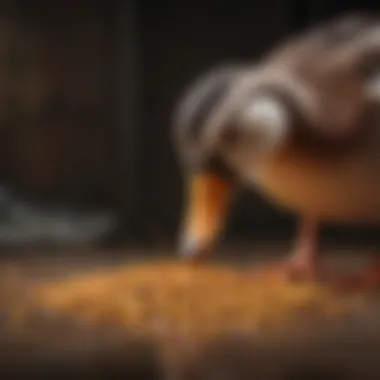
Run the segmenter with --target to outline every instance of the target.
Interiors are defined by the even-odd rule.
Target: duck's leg
[[[296,244],[294,252],[287,262],[285,262],[286,274],[290,277],[304,279],[324,279],[328,283],[336,287],[340,290],[349,292],[356,291],[368,291],[380,289],[380,258],[373,262],[363,270],[357,273],[341,275],[330,273],[328,277],[325,268],[321,268],[320,261],[318,257],[318,222],[316,218],[305,217],[300,220],[299,231],[296,240]]]
[[[276,262],[269,266],[263,265],[262,270],[271,274],[276,277],[280,277],[288,279],[305,281],[321,279],[323,273],[322,272],[319,263],[318,230],[319,224],[316,218],[304,216],[300,218],[298,230],[295,241],[295,246],[290,256],[279,262]]]
[[[319,224],[316,218],[304,216],[300,218],[298,230],[296,237],[294,250],[288,260],[286,265],[290,274],[300,278],[313,279],[318,278],[320,273],[318,253],[319,254],[318,234],[319,230]]]
[[[333,279],[333,284],[339,290],[347,292],[374,291],[380,291],[380,260],[378,259],[363,270],[357,273],[346,275]]]
[[[320,261],[318,257],[318,222],[315,218],[305,217],[300,220],[299,231],[296,240],[296,245],[293,254],[285,264],[286,272],[290,277],[304,279],[324,279],[329,283],[341,290],[350,292],[356,291],[380,290],[380,259],[376,260],[363,270],[357,273],[351,274],[335,275],[331,272],[328,278],[325,268],[321,269]]]

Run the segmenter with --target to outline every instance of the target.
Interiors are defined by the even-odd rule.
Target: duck
[[[184,205],[177,253],[186,261],[196,264],[212,253],[224,228],[239,188],[243,186],[258,192],[275,206],[298,216],[299,224],[293,251],[273,267],[276,272],[291,278],[313,280],[324,277],[318,247],[320,223],[325,222],[356,225],[380,226],[380,18],[374,14],[349,14],[317,25],[279,43],[255,62],[244,64],[224,64],[203,74],[185,89],[173,113],[173,143],[185,184]],[[374,264],[352,279],[352,283],[380,282],[380,266]]]

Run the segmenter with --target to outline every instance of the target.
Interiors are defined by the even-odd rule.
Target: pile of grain
[[[178,332],[194,334],[212,334],[229,331],[246,332],[276,329],[301,320],[309,320],[317,316],[336,316],[347,309],[344,300],[320,286],[310,284],[298,285],[264,276],[254,277],[248,273],[235,268],[219,266],[190,267],[179,263],[162,262],[121,266],[112,270],[91,272],[44,285],[40,290],[40,299],[43,307],[62,314],[76,317],[92,323],[120,325],[136,332],[155,334],[170,332]]]

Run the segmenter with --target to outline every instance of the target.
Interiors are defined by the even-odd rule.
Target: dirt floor
[[[380,323],[380,303],[376,294],[365,293],[342,295],[325,286],[313,284],[295,285],[277,278],[253,275],[248,266],[251,251],[262,252],[255,260],[274,259],[280,254],[281,248],[260,247],[240,248],[225,251],[220,262],[207,263],[197,268],[190,268],[178,262],[173,255],[162,252],[127,251],[119,252],[84,251],[32,253],[15,253],[4,258],[0,275],[0,304],[2,311],[0,378],[29,377],[33,374],[49,379],[59,373],[66,378],[80,378],[203,379],[327,379],[337,376],[342,379],[380,379]],[[335,269],[352,269],[362,265],[370,252],[360,249],[340,250],[328,249],[325,256]]]

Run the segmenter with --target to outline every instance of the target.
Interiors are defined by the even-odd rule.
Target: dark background
[[[85,240],[90,242],[112,244],[157,244],[175,239],[182,206],[182,182],[171,144],[169,131],[171,111],[184,86],[205,70],[225,62],[253,61],[278,41],[316,22],[350,11],[376,9],[375,1],[287,1],[283,0],[229,1],[123,1],[107,0],[47,1],[1,1],[0,6],[0,180],[4,188],[0,194],[0,217],[6,232],[0,236],[0,243],[28,246],[35,244],[76,242],[74,235],[82,231],[79,219],[95,220],[90,212],[113,213],[118,223],[106,233]],[[253,194],[243,194],[234,210],[228,230],[228,238],[249,241],[290,236],[294,226],[294,218],[279,212]],[[378,234],[367,230],[353,231],[330,229],[329,236],[339,238],[375,239]],[[73,230],[57,240],[51,232],[52,226],[63,220]],[[40,232],[35,231],[37,225],[41,225]]]

